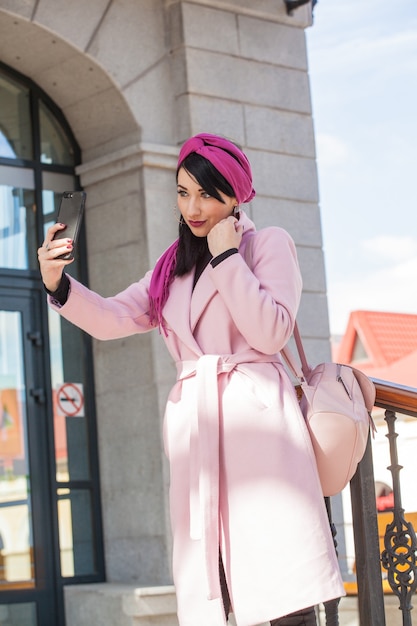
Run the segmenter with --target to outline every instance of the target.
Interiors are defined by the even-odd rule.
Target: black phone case
[[[55,233],[54,239],[63,239],[69,238],[73,240],[73,250],[56,258],[68,260],[73,258],[75,248],[78,240],[79,232],[84,212],[86,193],[81,191],[67,191],[62,194],[61,201],[56,221],[65,224],[66,228]]]

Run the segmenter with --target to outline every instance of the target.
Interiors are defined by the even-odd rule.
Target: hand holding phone
[[[81,191],[67,191],[63,193],[56,221],[66,226],[65,228],[56,232],[52,240],[72,238],[73,249],[69,252],[55,258],[69,260],[73,258],[75,248],[77,244],[81,224],[84,213],[85,202],[86,198],[86,193]]]

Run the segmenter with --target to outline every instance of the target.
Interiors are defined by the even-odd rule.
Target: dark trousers
[[[270,622],[271,626],[315,626],[317,625],[315,612],[314,607],[310,607],[275,620]]]
[[[271,626],[317,626],[316,617],[314,607],[311,607],[277,619],[270,622]],[[231,603],[226,581],[223,563],[221,556],[219,553],[219,571],[222,594],[223,602],[226,618],[228,618],[231,608]]]

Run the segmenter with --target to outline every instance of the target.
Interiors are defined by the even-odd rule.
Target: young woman
[[[160,328],[167,346],[177,366],[177,380],[168,398],[164,424],[164,445],[170,464],[170,505],[173,539],[173,571],[180,626],[223,626],[232,610],[238,626],[251,626],[269,621],[273,624],[315,624],[314,605],[340,596],[344,593],[310,440],[290,381],[278,355],[291,336],[301,294],[302,283],[294,244],[287,232],[275,226],[258,231],[239,206],[254,198],[251,169],[247,156],[233,143],[215,135],[201,134],[187,140],[180,151],[177,173],[177,202],[180,215],[179,237],[164,253],[153,270],[115,297],[102,298],[62,272],[68,262],[56,258],[71,248],[71,241],[52,239],[62,225],[52,225],[39,252],[40,268],[51,306],[63,316],[98,339],[112,339]]]

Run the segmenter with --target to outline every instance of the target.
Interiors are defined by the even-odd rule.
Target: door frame
[[[21,313],[22,330],[22,345],[26,403],[27,451],[30,482],[32,544],[35,570],[34,586],[1,590],[1,604],[35,603],[38,623],[48,625],[51,615],[58,616],[57,591],[59,587],[57,582],[60,577],[59,564],[59,546],[57,534],[57,514],[53,499],[53,486],[51,482],[51,454],[49,442],[53,441],[52,424],[52,411],[50,395],[47,391],[50,378],[50,374],[46,356],[48,352],[48,333],[45,327],[42,302],[44,298],[38,281],[16,276],[16,272],[10,272],[10,276],[0,275],[0,310],[17,311]],[[35,331],[39,331],[39,339],[31,339],[30,335]],[[33,390],[37,390],[40,395],[33,395]]]
[[[86,446],[90,467],[89,479],[79,481],[71,480],[64,485],[58,482],[56,471],[54,422],[48,317],[48,308],[36,258],[36,249],[44,239],[44,228],[47,221],[56,217],[44,212],[43,189],[61,194],[60,182],[57,190],[49,178],[64,174],[73,177],[74,190],[81,187],[75,169],[81,161],[81,153],[71,128],[62,111],[35,82],[0,61],[0,73],[29,89],[29,95],[33,152],[29,159],[0,157],[0,167],[15,168],[17,177],[19,168],[33,170],[34,210],[36,214],[35,225],[36,234],[28,250],[29,256],[29,268],[23,270],[0,268],[0,295],[5,298],[19,296],[32,298],[34,305],[33,319],[41,330],[44,345],[39,348],[35,359],[34,378],[40,374],[45,385],[45,404],[36,410],[42,414],[39,420],[40,428],[32,434],[31,444],[37,452],[31,454],[31,470],[36,483],[42,486],[39,509],[39,539],[51,554],[42,563],[43,553],[37,554],[39,586],[37,590],[39,603],[39,626],[65,626],[63,591],[65,585],[102,582],[105,578],[104,546],[100,490],[98,446],[93,368],[92,339],[84,334],[82,341],[82,353],[85,393],[85,405],[88,412]],[[58,490],[62,487],[73,489],[87,489],[91,497],[92,548],[94,552],[94,567],[91,572],[65,577],[61,575],[61,563],[58,516]],[[59,161],[53,163],[43,162],[41,155],[41,131],[40,106],[42,102],[58,123],[72,149],[74,163],[65,165]],[[82,226],[78,247],[82,263],[74,264],[69,272],[84,283],[88,284],[85,226]],[[0,604],[27,602],[32,601],[34,589],[21,589],[0,593]],[[43,531],[44,511],[48,511],[48,524]],[[55,612],[54,617],[49,602],[54,602]],[[55,600],[51,597],[54,588]]]

